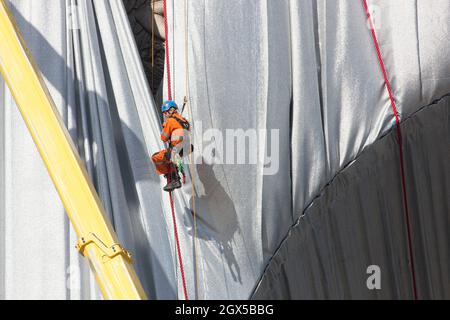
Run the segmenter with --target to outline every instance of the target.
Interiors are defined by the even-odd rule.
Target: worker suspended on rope
[[[187,140],[189,135],[184,133],[190,131],[190,123],[179,114],[177,104],[173,101],[166,101],[162,107],[162,111],[165,118],[165,122],[163,126],[163,130],[161,134],[161,139],[164,143],[168,143],[169,147],[156,153],[151,157],[155,165],[157,173],[165,176],[167,180],[167,184],[164,188],[164,191],[171,192],[182,187],[181,180],[178,171],[180,170],[184,175],[184,170],[181,159],[186,155],[184,152],[184,146],[191,144]],[[192,146],[189,152],[192,152]]]

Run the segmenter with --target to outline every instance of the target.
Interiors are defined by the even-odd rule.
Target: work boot
[[[166,177],[168,181],[167,185],[162,189],[167,192],[171,192],[176,189],[178,189],[182,187],[181,180],[179,176],[177,171],[175,171],[167,175],[166,176]]]

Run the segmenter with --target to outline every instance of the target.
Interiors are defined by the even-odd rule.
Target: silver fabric
[[[190,299],[249,298],[274,253],[293,225],[335,175],[391,129],[395,122],[361,2],[350,0],[331,1],[295,0],[266,1],[258,0],[188,0],[189,104],[186,117],[193,111],[195,156],[206,160],[221,149],[218,137],[201,135],[208,129],[259,129],[279,129],[279,151],[264,146],[271,134],[257,136],[260,147],[253,165],[223,165],[205,161],[189,174],[184,189],[175,193],[175,208]],[[163,181],[156,174],[150,159],[151,154],[163,148],[159,116],[148,87],[121,0],[10,0],[10,4],[20,27],[83,158],[122,242],[134,255],[138,273],[150,298],[183,298],[180,270],[176,259],[172,220],[168,195],[161,191]],[[99,295],[87,266],[72,246],[76,240],[60,201],[7,89],[1,84],[0,185],[0,298],[97,299]],[[370,1],[371,6],[377,5],[383,19],[377,32],[399,109],[403,118],[446,93],[450,77],[448,48],[449,10],[447,1],[396,1]],[[180,105],[185,95],[185,22],[184,1],[167,1],[173,93]],[[265,175],[265,154],[271,151],[279,154],[279,170],[273,175]],[[198,214],[198,236],[194,243],[192,207],[195,201]],[[192,199],[192,177],[196,184],[197,195]]]
[[[247,251],[247,257],[257,265],[261,259],[264,266],[289,228],[340,170],[353,161],[363,150],[371,145],[396,124],[362,5],[360,1],[237,1],[189,1],[189,44],[191,99],[196,119],[202,120],[202,125],[221,129],[230,128],[249,128],[280,129],[280,171],[274,176],[261,176],[261,167],[255,166],[246,170],[246,185],[242,184],[242,176],[236,166],[214,167],[216,171],[225,170],[226,179],[221,181],[231,181],[231,192],[246,195],[241,198],[232,197],[236,209],[241,200],[252,209],[236,210],[238,218],[251,216],[256,222],[239,220],[240,227],[249,237],[254,232],[257,236],[255,241],[234,247],[235,252]],[[180,101],[184,95],[184,1],[176,1],[170,17],[173,76],[175,96]],[[393,45],[389,29],[397,19],[383,20],[384,28],[377,31],[393,87],[400,79],[411,82],[409,75],[397,71],[397,66],[389,58],[392,53],[391,46],[396,45],[396,53],[399,57],[410,53],[399,38]],[[406,24],[415,25],[417,16],[424,15],[445,22],[447,3],[441,2],[433,7],[418,6],[414,15],[404,15],[398,10],[395,14]],[[422,93],[427,99],[408,100],[406,104],[397,100],[399,112],[404,117],[444,94],[432,86]],[[424,26],[411,41],[417,45],[426,37],[429,43],[446,37],[446,27],[432,29]],[[421,84],[417,76],[414,85],[395,87],[396,99],[416,94]],[[443,80],[448,69],[441,59],[437,67]],[[429,50],[426,57],[431,60],[443,56],[440,52]],[[228,288],[236,284],[223,277],[222,288]],[[391,2],[384,2],[379,11],[383,17]],[[227,12],[240,13],[226,16]],[[248,245],[254,247],[249,253]],[[240,292],[233,296],[241,298]],[[211,256],[204,256],[210,262]]]
[[[400,177],[399,155],[396,129],[374,143],[336,177],[290,231],[269,265],[253,296],[254,299],[413,299],[412,276],[408,251],[407,233]],[[450,299],[450,293],[448,268],[450,261],[448,223],[450,216],[450,171],[447,166],[450,159],[450,96],[423,109],[403,123],[402,129],[406,162],[405,168],[409,209],[411,218],[411,234],[418,299]],[[367,273],[368,267],[376,265],[380,268],[380,290],[368,290],[367,281],[372,273]]]
[[[84,159],[105,207],[123,243],[133,254],[139,276],[151,298],[175,298],[175,272],[161,204],[160,181],[156,175],[149,159],[150,150],[162,148],[159,138],[160,127],[156,116],[152,117],[145,114],[155,110],[153,101],[149,93],[121,1],[11,1],[10,5],[24,37],[42,72],[52,95]],[[2,209],[2,226],[5,230],[2,245],[3,260],[0,268],[5,280],[1,292],[3,298],[84,299],[95,299],[100,297],[87,265],[74,248],[76,238],[66,217],[61,203],[7,89],[2,96],[3,136],[2,170],[5,174]]]

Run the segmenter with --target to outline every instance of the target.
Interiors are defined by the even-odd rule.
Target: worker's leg
[[[163,150],[155,154],[151,157],[154,163],[158,174],[163,175],[167,178],[167,184],[164,188],[164,190],[170,192],[174,190],[182,187],[179,175],[176,167],[171,163],[170,158],[170,150]]]
[[[161,151],[156,153],[152,156],[152,160],[155,165],[156,171],[159,175],[166,175],[174,171],[174,169],[170,161],[170,157],[168,157],[168,150],[163,150]]]
[[[172,172],[167,175],[167,184],[163,189],[168,192],[170,192],[176,189],[178,189],[182,187],[182,183],[181,182],[180,177],[176,168],[173,166],[171,167],[175,169]]]

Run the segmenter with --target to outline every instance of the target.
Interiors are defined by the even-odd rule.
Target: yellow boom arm
[[[38,69],[33,61],[17,27],[15,21],[4,0],[0,0],[0,71],[9,87],[11,92],[50,174],[79,239],[76,247],[89,261],[105,299],[145,299],[146,296],[133,267],[130,255],[119,243],[118,239],[109,221],[105,218],[104,209],[90,180],[79,156],[62,121]]]

